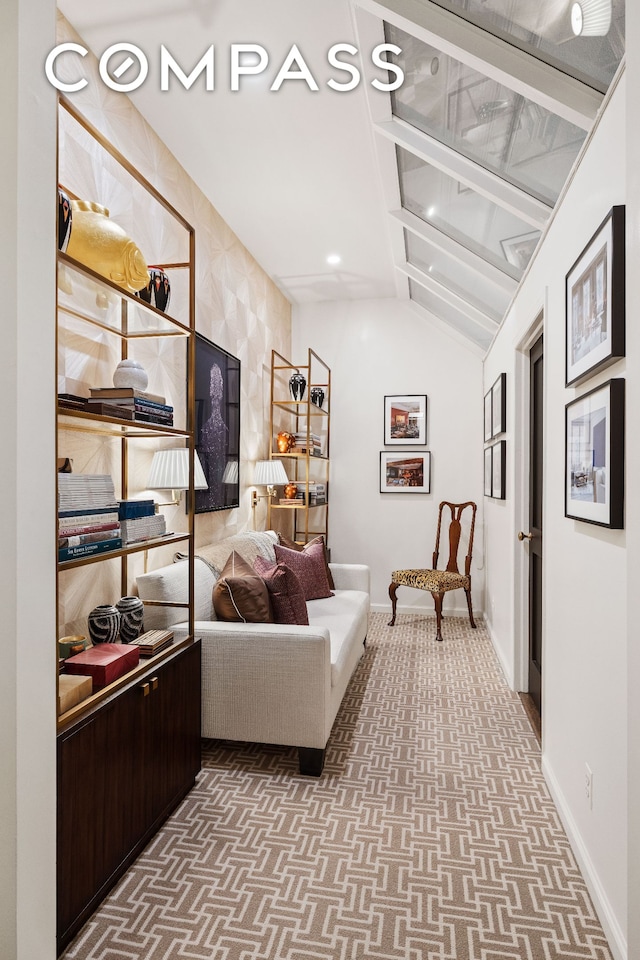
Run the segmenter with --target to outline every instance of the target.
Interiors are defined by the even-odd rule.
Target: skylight
[[[389,42],[397,44],[403,52],[397,59],[405,71],[405,83],[391,95],[393,114],[551,206],[558,196],[586,135],[585,131],[504,85],[413,37],[390,24],[386,24],[386,35]]]
[[[401,51],[391,57],[404,71],[404,83],[389,95],[387,114],[372,103],[380,170],[387,186],[399,292],[484,352],[488,348],[535,253],[544,229],[595,120],[608,87],[624,56],[625,0],[372,0],[353,0],[364,12],[358,23],[370,31],[373,16],[387,40]],[[583,17],[571,15],[578,3]],[[393,168],[398,180],[389,184]]]
[[[571,23],[571,2],[567,0],[537,0],[528,2],[506,3],[502,0],[431,0],[436,4],[479,26],[493,35],[507,39],[517,47],[558,68],[579,80],[605,93],[623,57],[625,45],[625,0],[612,0],[610,26],[605,36],[575,35]]]

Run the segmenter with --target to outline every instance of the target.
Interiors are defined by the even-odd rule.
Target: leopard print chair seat
[[[392,571],[389,593],[392,605],[392,617],[388,626],[395,625],[397,598],[396,593],[399,586],[406,586],[430,592],[434,599],[437,625],[436,640],[442,641],[441,627],[443,598],[445,593],[452,590],[461,589],[465,591],[471,627],[476,627],[473,615],[471,595],[471,564],[476,513],[477,505],[471,501],[459,504],[442,501],[439,506],[436,542],[432,560],[432,569],[409,569]],[[442,570],[437,569],[443,513],[447,507],[450,512],[449,529],[449,557],[446,569]],[[464,575],[459,571],[457,559],[462,532],[462,516],[469,508],[469,536]]]

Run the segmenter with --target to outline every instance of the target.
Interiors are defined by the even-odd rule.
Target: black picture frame
[[[431,451],[418,452],[412,451],[380,451],[380,493],[411,494],[430,494],[431,480]]]
[[[492,488],[491,497],[494,499],[506,500],[506,440],[501,440],[491,446],[492,480]]]
[[[501,373],[497,378],[491,389],[491,414],[492,430],[491,437],[495,438],[506,431],[506,373]]]
[[[484,417],[484,441],[487,442],[491,440],[492,436],[492,393],[490,389],[484,396],[484,407],[483,411]]]
[[[611,209],[568,272],[565,279],[565,386],[581,384],[597,371],[625,356],[625,206],[619,204]]]
[[[207,489],[195,491],[195,514],[239,508],[240,484],[240,388],[241,366],[240,360],[202,335],[196,332],[195,341],[194,384],[195,388],[195,448],[200,460],[208,485]]]
[[[614,378],[596,387],[565,405],[565,517],[613,529],[624,529],[624,455],[625,379]]]
[[[488,446],[484,448],[484,497],[492,497],[492,446]]]
[[[427,407],[428,399],[426,395],[385,395],[384,400],[384,444],[408,446],[415,445],[427,445]]]

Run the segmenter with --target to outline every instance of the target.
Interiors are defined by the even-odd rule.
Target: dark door
[[[542,585],[543,477],[543,340],[541,336],[530,351],[530,494],[529,519],[529,641],[528,691],[540,716],[541,715],[542,685]]]

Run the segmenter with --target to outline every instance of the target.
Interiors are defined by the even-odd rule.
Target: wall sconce
[[[256,485],[260,486],[267,485],[267,494],[259,495],[256,490],[252,490],[252,508],[255,509],[259,499],[276,497],[276,493],[275,484],[287,484],[289,480],[281,460],[277,460],[258,461],[255,466],[253,480]]]
[[[147,483],[148,489],[165,490],[171,490],[173,499],[161,505],[178,505],[181,501],[183,491],[189,488],[189,451],[187,447],[182,448],[157,450],[154,455]],[[206,489],[208,486],[198,454],[194,451],[194,489]]]
[[[580,0],[580,2],[574,2],[571,7],[571,26],[575,36],[606,36],[610,30],[612,15],[612,0]]]

